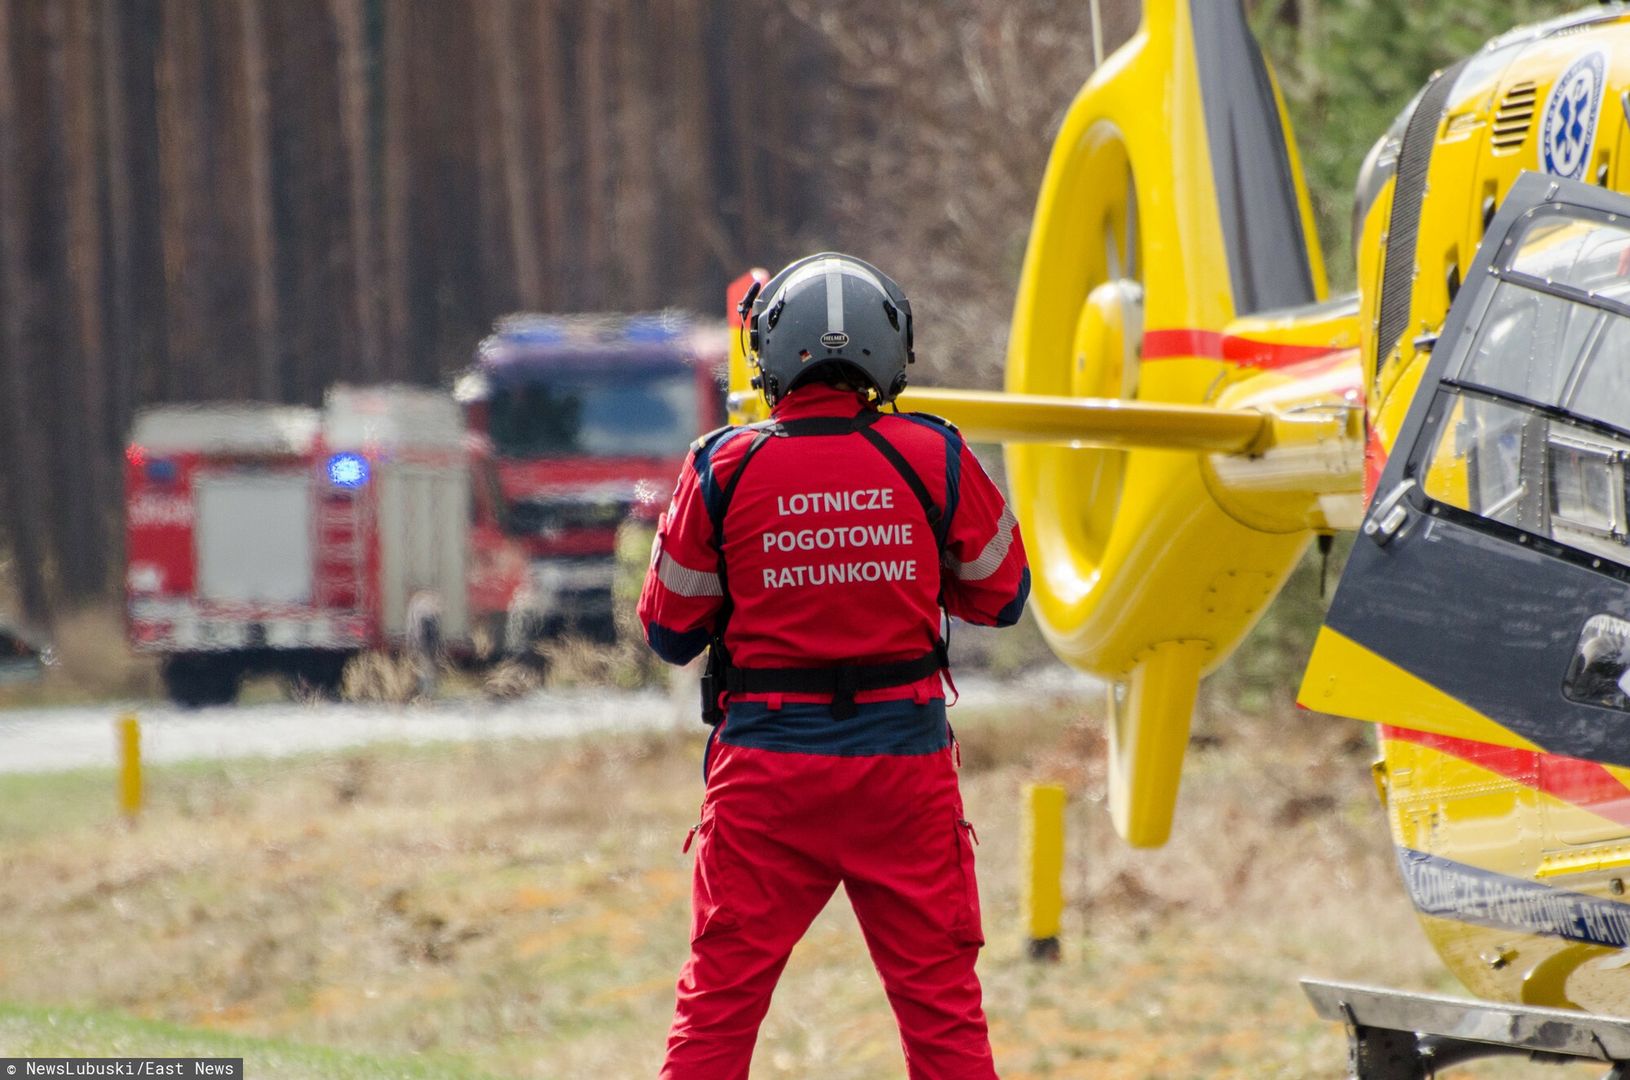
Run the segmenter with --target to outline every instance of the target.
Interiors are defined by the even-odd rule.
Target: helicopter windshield
[[[1449,377],[1453,382],[1523,399],[1630,432],[1630,230],[1610,222],[1547,214],[1531,220],[1503,269],[1473,345]]]
[[[1595,556],[1630,566],[1630,527],[1626,511],[1626,461],[1630,459],[1630,231],[1612,219],[1540,212],[1527,223],[1479,304],[1483,307],[1468,345],[1452,360],[1433,412],[1440,416],[1422,484],[1427,495],[1437,501]]]

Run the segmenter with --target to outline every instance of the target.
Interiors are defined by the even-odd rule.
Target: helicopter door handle
[[[1401,532],[1408,519],[1408,505],[1405,501],[1406,494],[1417,485],[1413,478],[1400,483],[1375,504],[1362,526],[1362,532],[1380,546],[1385,546]]]

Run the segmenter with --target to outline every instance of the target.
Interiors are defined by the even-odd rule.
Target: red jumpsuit
[[[901,684],[823,693],[737,685],[705,757],[706,795],[696,829],[691,954],[678,980],[678,1002],[662,1076],[666,1080],[729,1080],[746,1077],[757,1031],[791,950],[841,882],[850,899],[899,1024],[909,1076],[939,1080],[995,1077],[974,962],[983,942],[969,824],[963,815],[938,663],[927,659],[939,643],[939,604],[967,622],[1003,626],[1016,622],[1028,595],[1029,575],[1015,518],[958,433],[940,420],[907,414],[872,417],[861,395],[815,383],[796,389],[773,410],[784,434],[764,437],[753,428],[730,428],[705,438],[693,449],[659,529],[638,611],[648,642],[667,661],[683,664],[698,655],[725,617],[724,641],[733,664],[748,671],[896,665],[916,676]],[[867,440],[879,435],[919,479],[927,507],[886,451]],[[864,438],[841,421],[873,419]]]

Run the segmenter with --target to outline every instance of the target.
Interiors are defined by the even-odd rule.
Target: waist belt
[[[725,676],[726,689],[732,694],[829,694],[833,696],[832,711],[834,719],[845,720],[856,716],[855,693],[908,685],[937,673],[949,664],[943,645],[937,645],[934,649],[915,659],[881,664],[862,664],[809,668],[754,668],[728,667]]]

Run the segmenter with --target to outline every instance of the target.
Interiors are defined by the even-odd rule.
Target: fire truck
[[[139,413],[126,454],[127,627],[134,650],[160,656],[166,690],[173,700],[188,707],[231,702],[248,673],[279,673],[321,692],[337,691],[346,662],[360,651],[433,643],[455,654],[476,650],[482,629],[505,621],[526,577],[526,553],[507,535],[491,446],[465,429],[459,408],[446,393],[402,386],[356,387],[333,387],[320,409],[242,404],[157,407]]]
[[[626,520],[654,520],[667,501],[688,446],[697,435],[723,423],[724,330],[672,312],[646,315],[513,315],[501,319],[454,390],[472,431],[489,436],[496,452],[498,476],[511,528],[527,549],[531,566],[523,603],[532,637],[570,632],[604,640],[614,637],[613,588],[618,530]]]

